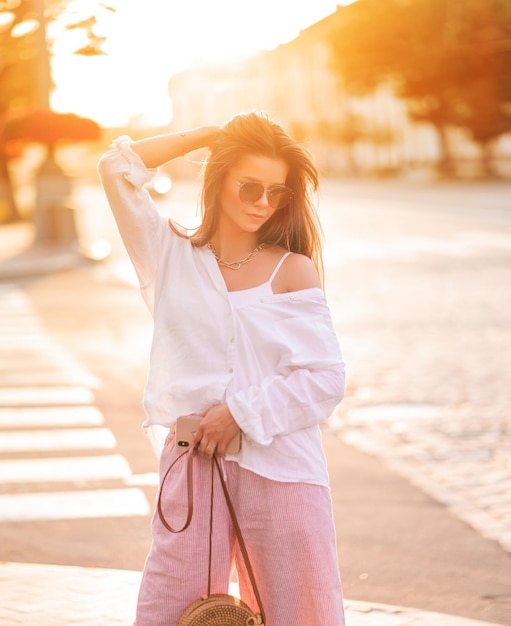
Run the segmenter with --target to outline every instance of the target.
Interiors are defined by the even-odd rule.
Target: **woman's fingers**
[[[199,445],[199,453],[209,458],[212,458],[215,453],[217,446],[216,444],[210,442],[206,442],[202,439]]]
[[[239,433],[239,428],[232,416],[226,404],[220,404],[212,407],[203,413],[204,418],[199,427],[195,439],[194,444],[198,446],[199,453],[210,458],[216,453],[219,458],[225,456],[227,448],[232,439]]]

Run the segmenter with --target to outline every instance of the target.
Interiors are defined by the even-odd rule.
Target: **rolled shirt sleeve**
[[[270,308],[281,308],[280,315],[272,315],[277,349],[275,367],[276,375],[265,376],[260,383],[249,385],[228,397],[227,401],[230,411],[246,437],[261,445],[270,445],[274,437],[284,435],[316,425],[328,419],[344,395],[345,381],[345,366],[326,302],[322,295],[301,299],[288,294],[267,300]],[[271,351],[271,346],[266,346],[266,352]]]
[[[98,172],[124,244],[136,271],[143,297],[152,312],[154,308],[154,284],[161,256],[161,241],[168,226],[168,221],[158,213],[157,208],[145,186],[154,176],[157,170],[147,168],[137,154],[131,148],[132,140],[127,136],[121,136],[113,142],[110,150],[103,155],[98,164]]]

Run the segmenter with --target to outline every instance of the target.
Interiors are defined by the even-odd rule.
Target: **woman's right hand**
[[[199,453],[211,459],[215,452],[218,457],[225,456],[227,448],[232,439],[241,431],[232,415],[226,403],[212,406],[210,409],[200,414],[204,417],[197,431],[194,441],[194,445],[198,445],[198,449]]]

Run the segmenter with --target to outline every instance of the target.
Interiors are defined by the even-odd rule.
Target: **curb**
[[[111,254],[111,244],[106,241],[97,241],[87,247],[77,242],[72,244],[61,246],[36,244],[33,240],[33,227],[29,224],[21,223],[0,227],[0,281],[3,282],[39,276],[74,269],[84,263],[91,262],[97,262],[105,260]]]
[[[2,589],[2,602],[0,608],[0,622],[5,626],[37,622],[46,626],[62,626],[77,622],[83,626],[106,626],[115,624],[129,626],[133,621],[139,584],[142,574],[134,571],[52,565],[0,562],[0,585]],[[495,624],[442,614],[421,611],[417,609],[349,600],[345,600],[346,621],[348,626],[500,626]]]
[[[83,260],[82,254],[71,251],[55,251],[34,249],[15,257],[2,262],[0,266],[0,281],[7,281],[38,276],[50,273],[68,270],[76,268]]]

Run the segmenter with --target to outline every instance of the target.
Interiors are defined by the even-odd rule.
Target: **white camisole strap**
[[[271,284],[286,258],[292,254],[294,254],[290,251],[288,251],[282,256],[277,265],[273,271],[267,283]]]

